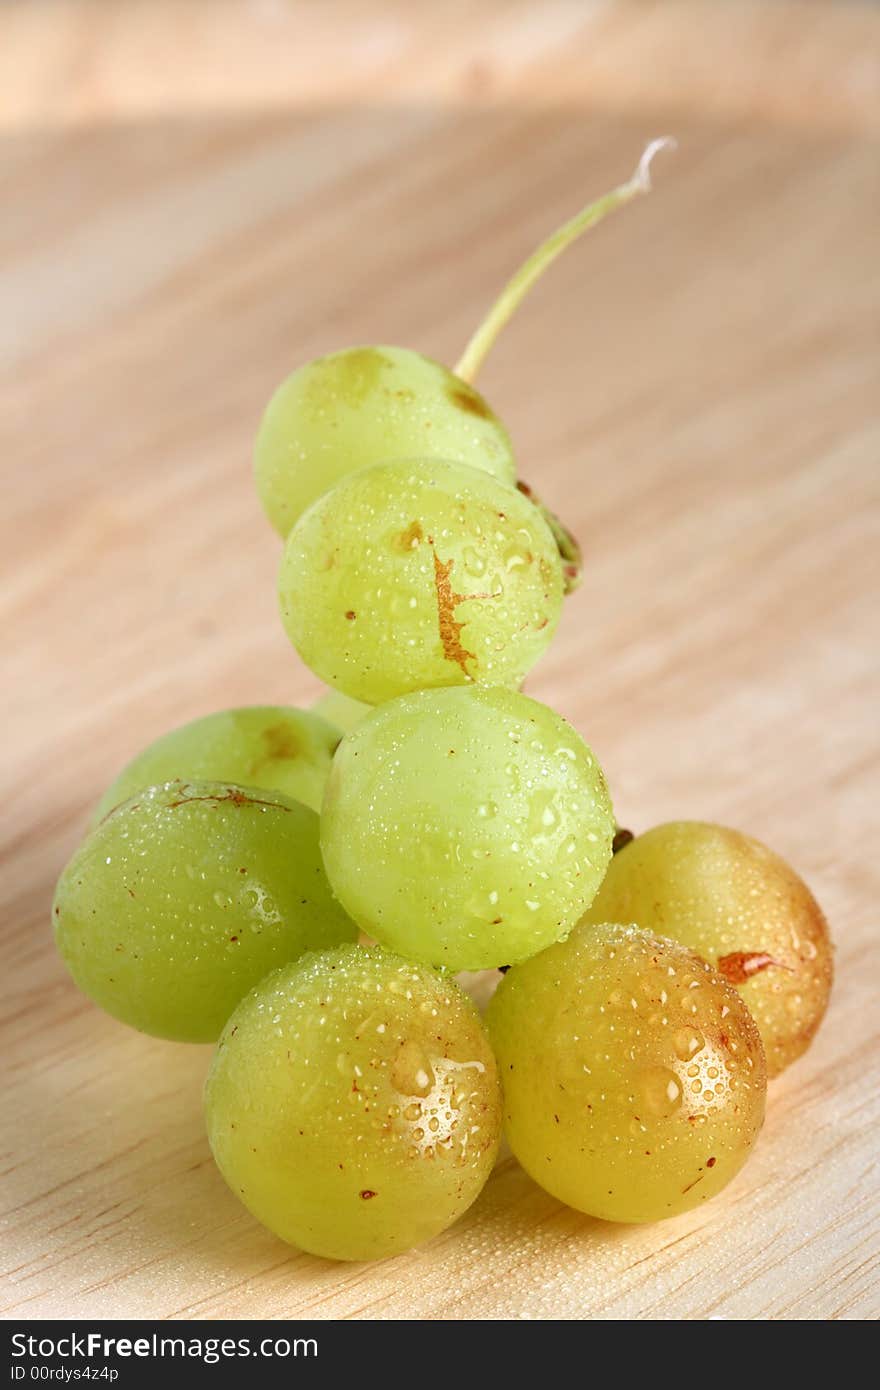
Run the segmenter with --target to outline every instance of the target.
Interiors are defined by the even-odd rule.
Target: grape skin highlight
[[[52,910],[57,947],[78,986],[112,1016],[148,1034],[181,1041],[213,1042],[238,1000],[269,970],[307,950],[354,940],[357,929],[332,897],[319,856],[317,814],[278,793],[211,782],[173,783],[143,790],[111,812],[89,835],[61,874]]]
[[[212,1151],[225,1180],[253,1214],[280,1238],[318,1255],[341,1260],[367,1260],[395,1254],[431,1238],[455,1221],[478,1195],[492,1169],[501,1133],[501,1100],[495,1060],[476,1008],[450,978],[377,948],[350,947],[304,956],[265,979],[239,1006],[223,1031],[206,1085],[206,1119]]]
[[[318,811],[332,758],[340,737],[335,727],[316,712],[277,706],[253,706],[215,712],[187,723],[158,738],[128,763],[104,794],[96,810],[94,823],[142,788],[176,780],[213,780],[278,791]]]
[[[711,1198],[732,1179],[749,1154],[763,1121],[766,1092],[766,1064],[758,1030],[738,992],[705,963],[684,948],[632,926],[579,926],[568,939],[507,972],[489,1006],[487,1021],[504,1088],[505,1130],[514,1154],[537,1183],[566,1204],[595,1217],[622,1222],[651,1221],[678,1214]]]
[[[357,472],[324,496],[301,519],[290,533],[279,576],[280,611],[287,633],[303,659],[322,680],[358,700],[376,704],[412,690],[471,683],[518,684],[547,647],[560,617],[563,593],[562,565],[553,535],[537,508],[518,491],[466,465],[434,460],[408,460]]]
[[[379,462],[428,454],[458,461],[512,483],[517,475],[509,435],[481,394],[442,365],[408,349],[386,346],[349,348],[308,363],[293,372],[276,390],[261,422],[255,448],[255,473],[258,493],[272,525],[284,538],[305,510],[338,481],[359,469]]]
[[[338,898],[364,931],[411,958],[458,970],[474,970],[520,961],[562,937],[576,922],[596,892],[610,858],[614,819],[604,777],[588,746],[561,717],[529,697],[501,688],[471,687],[419,692],[383,705],[342,742],[333,763],[322,810],[321,843],[328,876]]]
[[[825,917],[806,885],[782,859],[753,838],[717,825],[698,822],[672,822],[640,834],[616,856],[584,921],[630,920],[649,930],[673,937],[706,959],[739,988],[761,1032],[771,1078],[781,1072],[808,1048],[827,1009],[833,974],[832,946]]]

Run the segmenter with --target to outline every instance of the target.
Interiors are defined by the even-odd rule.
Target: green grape
[[[316,812],[273,791],[247,790],[223,782],[175,782],[145,789],[113,810],[88,836],[62,873],[55,895],[53,918],[57,946],[78,986],[112,1016],[146,1033],[181,1041],[213,1041],[240,998],[270,970],[305,951],[355,939],[357,929],[331,895],[321,863]]]
[[[96,810],[95,822],[142,788],[174,780],[213,780],[278,791],[319,811],[332,756],[339,741],[338,730],[316,712],[276,706],[256,706],[215,712],[179,727],[158,738],[128,763],[104,794]]]
[[[350,348],[308,363],[293,372],[274,393],[261,423],[255,449],[256,483],[266,514],[283,538],[307,508],[336,483],[361,468],[384,461],[427,454],[457,460],[511,482],[516,478],[512,448],[507,432],[481,395],[447,368],[409,349],[383,346]]]
[[[316,503],[292,529],[284,555],[279,584],[282,616],[288,635],[307,664],[327,683],[364,702],[378,703],[415,689],[479,682],[496,685],[518,683],[548,645],[560,615],[563,586],[561,561],[553,536],[537,508],[522,494],[486,474],[460,464],[427,459],[380,465],[350,476]]]
[[[205,1089],[209,1141],[222,1175],[250,1211],[276,1235],[313,1253],[334,1259],[369,1260],[407,1250],[446,1229],[476,1199],[492,1168],[500,1139],[501,1100],[495,1060],[475,1006],[449,977],[375,947],[350,946],[306,956],[269,976],[236,1008],[220,1039]]]
[[[314,712],[343,734],[351,733],[372,710],[373,706],[353,699],[336,690],[330,690],[316,701],[313,707]]]
[[[678,1214],[716,1195],[740,1169],[753,1145],[763,1120],[766,1092],[766,1065],[759,1033],[741,996],[718,973],[683,947],[632,926],[579,926],[568,939],[507,972],[489,1007],[487,1021],[504,1088],[505,1130],[514,1154],[537,1183],[566,1204],[595,1217],[622,1222],[645,1222]]]
[[[321,822],[322,853],[333,891],[359,925],[378,940],[412,958],[455,970],[476,970],[522,960],[564,936],[578,920],[598,888],[609,859],[615,821],[603,774],[583,740],[562,718],[529,697],[501,688],[469,687],[415,693],[382,706],[340,744],[328,782]]]
[[[806,1051],[826,1012],[832,981],[832,948],[825,917],[806,885],[783,860],[757,841],[721,826],[697,822],[677,822],[659,826],[635,838],[615,857],[585,921],[630,920],[647,929],[671,936],[704,957],[740,990],[760,1030],[771,1078]]]

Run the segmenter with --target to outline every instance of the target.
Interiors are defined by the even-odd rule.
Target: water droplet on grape
[[[673,1039],[673,1046],[677,1057],[683,1061],[688,1061],[705,1046],[705,1041],[703,1035],[695,1029],[686,1028],[676,1030]],[[665,990],[661,1001],[665,1003]]]
[[[465,571],[471,576],[479,578],[485,573],[486,567],[486,562],[484,556],[475,547],[469,546],[464,549],[462,558]]]
[[[430,1061],[421,1045],[411,1038],[401,1043],[393,1060],[391,1068],[391,1082],[401,1094],[425,1097],[429,1094],[435,1084],[435,1075]]]
[[[646,1069],[641,1079],[641,1089],[645,1105],[651,1114],[659,1118],[665,1118],[673,1114],[682,1103],[682,1088],[678,1077],[668,1068],[657,1066]]]

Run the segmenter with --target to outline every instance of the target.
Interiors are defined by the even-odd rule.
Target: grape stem
[[[501,330],[512,316],[531,288],[555,259],[585,232],[596,226],[610,214],[640,194],[651,190],[650,167],[655,156],[661,149],[675,149],[675,141],[667,136],[652,141],[646,146],[632,178],[589,204],[541,243],[509,280],[470,340],[454,370],[456,375],[467,383],[472,384]]]

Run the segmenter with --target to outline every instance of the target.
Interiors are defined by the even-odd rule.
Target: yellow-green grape
[[[422,1243],[451,1225],[476,1198],[492,1169],[501,1134],[501,1098],[495,1061],[475,1005],[449,977],[375,947],[352,947],[308,955],[268,977],[241,1003],[223,1031],[206,1085],[206,1118],[211,1147],[223,1177],[249,1210],[276,1235],[312,1253],[335,1259],[370,1260],[394,1254]]]
[[[832,946],[825,917],[806,885],[784,861],[756,840],[718,825],[696,822],[673,822],[639,835],[616,855],[585,921],[630,920],[645,928],[677,939],[714,965],[742,994],[760,1030],[771,1078],[806,1051],[826,1012],[833,976]]]
[[[605,925],[577,928],[568,939],[507,972],[489,1007],[487,1021],[503,1084],[506,1133],[515,1156],[537,1183],[568,1205],[595,1217],[622,1222],[647,1222],[678,1214],[713,1197],[735,1176],[751,1150],[763,1121],[766,1092],[766,1065],[759,1033],[742,998],[719,974],[685,948],[631,926]]]
[[[360,724],[367,715],[372,712],[373,706],[353,699],[336,690],[330,690],[317,700],[313,707],[314,712],[343,734],[349,733]]]
[[[514,489],[466,465],[435,460],[409,461],[377,466],[350,476],[319,500],[299,521],[288,538],[279,579],[280,608],[287,633],[305,662],[327,683],[360,701],[378,703],[415,689],[472,683],[517,684],[547,647],[560,616],[563,590],[562,563],[550,529],[533,503]]]
[[[62,873],[54,896],[53,919],[57,947],[78,986],[112,1016],[144,1032],[179,1041],[212,1042],[241,997],[270,970],[306,951],[355,939],[356,928],[332,896],[320,861],[317,814],[278,793],[201,780],[145,788],[113,810],[89,835]]]
[[[512,447],[504,427],[480,393],[445,367],[416,352],[400,347],[353,347],[305,364],[287,377],[274,394],[262,420],[256,442],[255,463],[257,489],[269,519],[283,538],[310,504],[351,472],[376,463],[424,454],[457,460],[511,482],[516,478]]]
[[[142,788],[174,780],[213,780],[278,791],[319,811],[332,757],[340,738],[336,727],[316,711],[304,711],[282,706],[255,706],[215,712],[174,729],[154,741],[128,764],[102,796],[94,816],[95,822]]]
[[[520,693],[500,688],[469,687],[415,693],[382,706],[340,744],[329,779],[321,819],[322,854],[333,891],[362,928],[384,944],[412,958],[458,970],[475,970],[523,960],[568,933],[598,889],[610,857],[615,820],[602,771],[581,737],[556,713]]]

